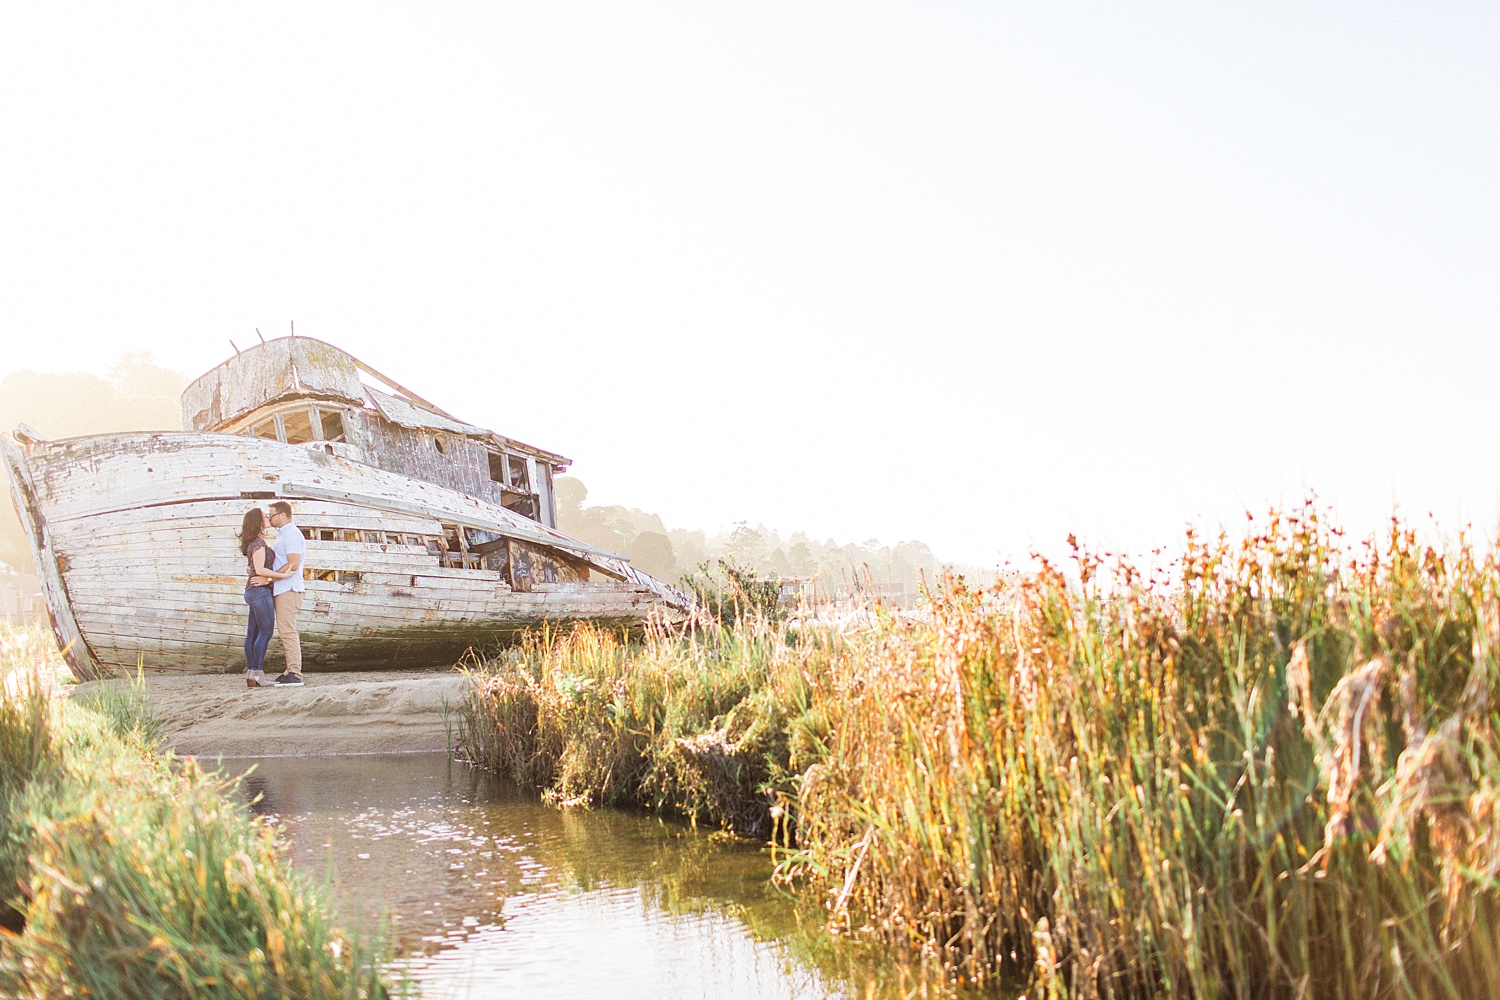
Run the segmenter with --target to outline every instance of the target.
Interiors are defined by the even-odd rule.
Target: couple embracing
[[[240,550],[247,560],[247,583],[243,599],[249,607],[249,620],[245,645],[247,687],[251,688],[303,684],[300,643],[296,620],[302,604],[305,588],[302,570],[306,549],[304,537],[293,521],[289,503],[277,501],[269,506],[269,517],[258,507],[246,511],[239,536]],[[280,634],[286,660],[286,671],[273,682],[266,679],[263,668],[264,658],[273,630]],[[274,545],[268,545],[263,536],[268,521],[278,531]]]

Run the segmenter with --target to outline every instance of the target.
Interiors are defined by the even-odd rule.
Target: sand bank
[[[462,676],[455,671],[403,671],[311,673],[301,688],[247,689],[242,675],[163,675],[146,677],[152,703],[166,726],[164,746],[184,755],[232,757],[444,750],[456,736],[458,704],[462,696]],[[79,685],[81,691],[95,685]]]

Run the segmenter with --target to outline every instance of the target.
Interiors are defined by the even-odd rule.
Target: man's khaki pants
[[[284,649],[287,671],[300,675],[302,671],[302,662],[300,640],[297,630],[296,620],[302,606],[304,596],[303,592],[289,591],[274,596],[276,630]]]

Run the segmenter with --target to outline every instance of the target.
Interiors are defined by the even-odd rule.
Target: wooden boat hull
[[[299,624],[305,669],[364,669],[453,663],[467,651],[506,642],[522,629],[587,621],[622,627],[636,627],[654,616],[678,617],[691,610],[691,599],[625,563],[488,502],[309,447],[221,434],[163,433],[98,436],[4,448],[7,470],[42,576],[53,625],[78,674],[87,677],[122,669],[203,673],[244,669],[244,563],[235,537],[246,509],[278,497],[293,500],[298,523],[321,529],[308,541],[306,594]],[[429,546],[448,524],[480,525],[504,535],[529,552],[561,552],[590,579],[568,582],[518,581],[497,570],[454,567]],[[268,670],[283,661],[279,638],[268,653]]]

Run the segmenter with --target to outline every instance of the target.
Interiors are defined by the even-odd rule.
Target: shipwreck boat
[[[244,563],[235,538],[244,512],[255,502],[290,501],[307,542],[304,570],[307,592],[299,624],[306,669],[359,669],[452,663],[468,650],[510,640],[519,630],[586,620],[624,628],[691,613],[691,598],[632,567],[626,559],[558,532],[552,480],[571,460],[463,422],[328,343],[288,336],[247,349],[192,383],[182,395],[183,431],[95,435],[52,441],[23,426],[0,444],[16,503],[37,562],[52,625],[75,673],[87,679],[123,669],[204,673],[243,669]],[[273,640],[268,665],[281,657],[279,640]]]

